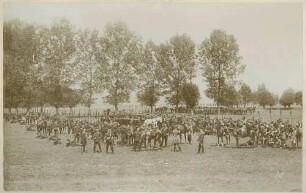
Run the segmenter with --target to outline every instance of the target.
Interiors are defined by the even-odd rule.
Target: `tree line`
[[[96,99],[95,93],[106,93],[104,100],[118,111],[118,104],[129,101],[130,94],[133,90],[137,90],[138,101],[152,109],[161,97],[165,97],[168,102],[177,108],[181,105],[185,105],[191,109],[197,105],[200,97],[198,86],[192,82],[197,70],[201,71],[207,87],[205,95],[214,100],[217,105],[229,106],[241,103],[247,104],[253,101],[254,95],[249,93],[249,85],[243,84],[238,92],[236,88],[238,84],[237,77],[244,72],[245,65],[241,63],[237,41],[233,35],[228,34],[222,30],[215,30],[197,46],[188,34],[178,34],[173,36],[167,41],[157,45],[153,41],[143,42],[141,36],[130,30],[124,22],[116,22],[107,24],[102,32],[94,29],[77,29],[65,17],[56,20],[49,26],[28,23],[17,19],[5,21],[3,26],[4,74],[4,107],[8,109],[22,107],[29,110],[34,107],[54,106],[57,112],[59,108],[66,107],[72,108],[79,104],[86,106],[90,110]],[[261,103],[257,100],[260,105],[271,105],[265,102]],[[287,101],[291,96],[279,101]],[[259,91],[257,97],[261,96]]]
[[[228,100],[236,103],[232,103],[233,105],[236,104],[236,105],[241,104],[245,106],[249,104],[256,104],[261,106],[264,108],[267,106],[272,107],[278,104],[279,104],[285,107],[291,107],[291,105],[295,104],[300,106],[304,105],[302,103],[302,91],[295,91],[291,88],[289,88],[283,91],[282,95],[279,97],[277,94],[273,93],[266,88],[265,84],[259,84],[257,90],[252,90],[248,84],[242,83],[239,90],[235,90],[235,88],[232,89],[232,94],[227,97],[232,98]]]

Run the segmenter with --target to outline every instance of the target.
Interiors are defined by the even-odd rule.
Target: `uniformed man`
[[[176,152],[176,146],[178,146],[179,151],[181,151],[180,142],[180,136],[179,138],[180,133],[177,127],[176,126],[173,130],[173,140],[174,148],[174,152]]]
[[[188,124],[187,126],[187,135],[188,143],[191,144],[192,136],[192,130],[190,126]]]
[[[201,128],[200,133],[197,140],[198,142],[198,152],[196,153],[200,154],[198,153],[203,153],[204,155],[204,138],[205,134],[203,128],[202,130]]]
[[[113,138],[111,129],[108,129],[108,130],[105,136],[106,144],[106,153],[108,153],[109,146],[111,148],[112,154],[114,154],[113,143]]]
[[[162,133],[160,129],[159,131],[158,127],[155,132],[154,147],[152,148],[158,148],[156,146],[156,142],[160,143],[159,144],[159,149],[162,149]]]
[[[168,127],[164,122],[162,129],[162,146],[164,143],[166,148],[167,146],[167,141],[169,132]]]
[[[147,138],[146,140],[147,136],[147,134],[145,130],[145,129],[142,128],[141,131],[141,141],[140,147],[141,149],[143,143],[144,145],[145,150],[147,146],[146,145]]]
[[[293,130],[290,135],[291,147],[291,148],[296,147],[296,138],[297,128],[293,127],[292,126],[292,130]]]
[[[155,131],[151,126],[150,131],[150,133],[148,138],[148,142],[150,148],[151,146],[151,141],[154,140],[155,140]]]
[[[74,128],[74,135],[75,137],[74,142],[79,144],[80,142],[80,135],[82,131],[81,130],[81,125],[80,127],[79,123],[77,123]]]
[[[137,128],[135,139],[134,147],[134,151],[136,151],[136,148],[138,148],[140,153],[141,147],[141,139],[142,141],[141,135],[140,128]]]
[[[94,132],[93,136],[94,144],[93,151],[95,154],[96,150],[96,146],[100,147],[99,148],[99,152],[103,151],[101,149],[100,139],[101,141],[101,134],[97,128]]]
[[[81,132],[81,137],[80,135],[81,141],[81,152],[84,153],[85,151],[85,149],[87,142],[86,130],[84,128]]]

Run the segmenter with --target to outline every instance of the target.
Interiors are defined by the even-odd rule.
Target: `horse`
[[[233,133],[236,140],[236,147],[239,147],[239,138],[251,137],[251,131],[254,127],[254,123],[250,122],[247,122],[247,123],[243,125],[239,125],[238,121],[235,125],[234,123],[235,127],[234,131]],[[253,132],[252,135],[254,135]]]
[[[156,118],[150,119],[146,119],[143,124],[143,126],[149,126],[150,125],[157,126],[158,122],[160,123],[164,122],[163,121],[162,117],[158,117]]]
[[[193,135],[196,129],[196,122],[192,119],[191,118],[187,120],[187,128],[188,126],[191,130]]]

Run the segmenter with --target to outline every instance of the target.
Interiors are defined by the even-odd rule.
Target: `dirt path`
[[[301,149],[293,151],[269,148],[241,149],[211,146],[215,143],[215,137],[207,136],[205,142],[205,155],[196,155],[196,144],[183,144],[181,153],[171,152],[171,146],[160,151],[132,152],[128,147],[116,147],[114,155],[102,153],[92,153],[92,142],[87,146],[87,153],[81,155],[79,147],[65,147],[64,143],[60,145],[53,145],[51,141],[35,138],[35,132],[28,132],[22,127],[17,124],[6,124],[4,130],[4,190],[25,191],[41,190],[48,191],[156,191],[302,191],[302,153]],[[103,144],[103,153],[105,147]]]

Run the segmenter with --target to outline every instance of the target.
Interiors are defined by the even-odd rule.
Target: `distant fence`
[[[298,123],[298,121],[302,122],[303,118],[302,117],[302,110],[301,108],[295,109],[274,109],[270,110],[270,109],[257,108],[255,112],[250,114],[248,114],[242,115],[246,117],[246,119],[252,119],[253,117],[256,119],[262,119],[262,120],[267,122],[274,121],[278,119],[283,119],[281,120],[289,121],[289,123],[294,124],[294,125]],[[241,115],[229,115],[234,119],[236,119],[241,118]],[[222,115],[220,116],[227,117],[227,115],[226,115]]]

